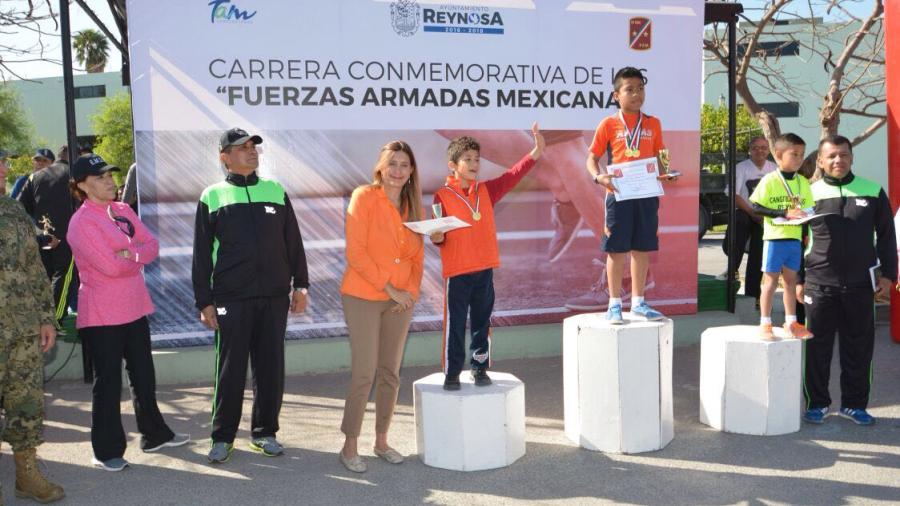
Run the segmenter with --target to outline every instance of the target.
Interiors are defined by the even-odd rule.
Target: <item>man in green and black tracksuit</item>
[[[280,183],[256,176],[259,163],[256,145],[263,142],[260,137],[236,128],[224,133],[220,140],[220,159],[228,171],[226,180],[206,188],[201,196],[196,215],[193,266],[192,274],[196,306],[201,312],[201,320],[207,327],[216,331],[216,380],[212,413],[212,447],[208,456],[210,462],[219,463],[227,461],[231,454],[241,415],[248,359],[251,365],[254,397],[251,424],[252,433],[251,448],[270,456],[280,455],[284,450],[275,438],[284,387],[284,342],[288,308],[294,313],[303,312],[307,302],[308,277],[306,259],[298,224],[288,196]]]
[[[891,207],[885,192],[878,184],[851,173],[852,151],[849,140],[841,136],[828,136],[820,142],[818,164],[825,177],[812,185],[816,214],[832,213],[810,221],[810,241],[805,258],[805,298],[809,327],[815,338],[807,342],[804,389],[807,405],[804,419],[811,423],[823,423],[831,402],[828,388],[830,368],[836,331],[839,336],[839,350],[841,369],[841,415],[861,425],[870,425],[876,420],[866,412],[871,382],[871,367],[874,343],[874,294],[888,294],[897,277],[897,258],[895,236]]]

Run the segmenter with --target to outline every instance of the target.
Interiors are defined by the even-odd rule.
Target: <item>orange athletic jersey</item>
[[[346,215],[346,255],[347,265],[340,290],[343,294],[374,301],[391,299],[384,288],[389,281],[394,288],[409,292],[414,298],[418,299],[423,270],[424,248],[422,237],[404,226],[401,216],[380,187],[363,185],[353,192]]]
[[[600,122],[596,130],[590,148],[591,153],[601,159],[606,155],[608,144],[612,149],[612,163],[620,163],[657,156],[659,150],[664,148],[661,123],[657,118],[644,114],[641,129],[641,134],[639,146],[640,156],[636,158],[629,158],[625,157],[626,143],[625,129],[617,114],[605,118]],[[637,123],[638,115],[634,114],[623,113],[629,129],[633,129]]]
[[[444,241],[440,247],[443,275],[445,279],[455,276],[500,267],[500,261],[492,201],[488,186],[480,182],[464,190],[460,187],[458,179],[452,176],[447,178],[446,182],[456,193],[445,187],[440,188],[434,197],[441,203],[444,216],[455,216],[473,226],[457,229],[446,233]],[[477,221],[472,218],[472,211],[458,195],[465,197],[473,210],[476,206],[476,194],[480,200],[478,208],[482,218]]]

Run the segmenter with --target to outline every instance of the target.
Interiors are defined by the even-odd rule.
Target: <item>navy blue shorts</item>
[[[622,253],[632,251],[658,251],[658,215],[659,201],[658,197],[653,197],[616,202],[614,197],[610,192],[606,198],[605,232],[602,241],[602,250],[609,253]]]

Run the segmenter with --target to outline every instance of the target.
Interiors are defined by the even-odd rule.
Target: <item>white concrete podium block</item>
[[[756,435],[780,435],[799,431],[801,422],[801,386],[802,344],[800,340],[788,339],[781,327],[773,329],[781,341],[769,342],[760,340],[757,326],[740,325],[709,328],[701,335],[700,422],[726,432]]]
[[[629,321],[627,325],[609,325],[602,313],[575,315],[564,320],[563,330],[564,406],[565,431],[568,438],[586,449],[615,453],[636,453],[662,449],[673,439],[672,369],[673,323],[669,319],[655,322]]]
[[[460,471],[472,471],[504,467],[510,465],[525,454],[525,385],[510,373],[489,372],[493,384],[485,387],[475,387],[467,371],[460,375],[462,385],[459,391],[443,391],[444,375],[438,372],[414,382],[414,406],[417,437],[417,452],[424,463],[429,466]]]

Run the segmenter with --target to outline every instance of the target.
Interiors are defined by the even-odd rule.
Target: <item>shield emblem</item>
[[[629,47],[634,50],[647,50],[651,48],[651,29],[652,27],[650,18],[638,17],[634,17],[629,20]]]

